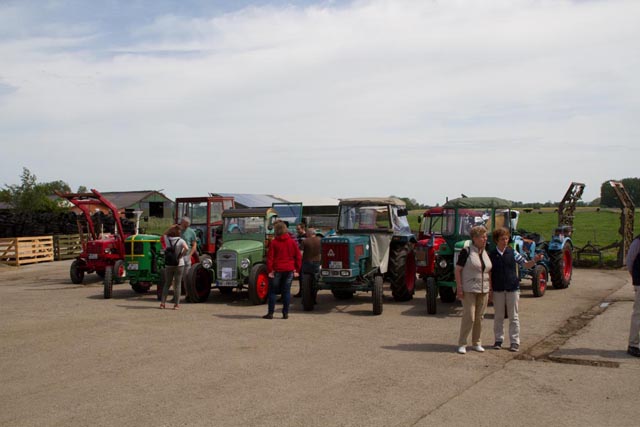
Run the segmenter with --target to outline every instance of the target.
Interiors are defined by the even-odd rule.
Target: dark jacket
[[[519,290],[520,286],[520,281],[517,273],[515,257],[513,248],[507,246],[502,256],[495,247],[489,254],[493,267],[491,271],[492,283],[492,288],[494,292],[502,292],[504,291],[511,292]]]
[[[300,271],[301,265],[301,254],[298,246],[295,240],[293,240],[289,234],[286,233],[275,237],[270,244],[267,255],[267,268],[269,273],[274,272],[283,272]]]

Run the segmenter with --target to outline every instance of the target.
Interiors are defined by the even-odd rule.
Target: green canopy
[[[466,197],[464,198],[458,198],[450,200],[443,205],[443,208],[510,208],[512,205],[511,201],[494,197]]]

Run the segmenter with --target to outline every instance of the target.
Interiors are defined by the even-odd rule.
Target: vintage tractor
[[[201,262],[194,264],[188,274],[186,283],[188,296],[191,302],[203,302],[207,300],[211,291],[212,287],[216,287],[224,294],[230,293],[235,289],[241,290],[248,289],[250,301],[254,304],[262,304],[266,302],[268,287],[268,279],[266,263],[266,255],[269,244],[273,237],[273,225],[278,213],[272,208],[258,208],[256,209],[232,209],[226,210],[222,213],[223,225],[223,243],[216,253],[216,261],[215,265],[208,266]]]
[[[469,232],[474,225],[484,225],[490,233],[497,227],[505,227],[514,230],[517,222],[517,212],[510,210],[511,202],[506,200],[492,197],[464,197],[448,201],[445,205],[427,210],[421,218],[421,225],[418,242],[416,246],[416,256],[417,272],[426,283],[427,292],[426,299],[428,314],[435,314],[437,310],[436,302],[438,293],[443,303],[454,303],[458,297],[454,275],[455,264],[459,253],[469,242],[470,237]],[[489,247],[494,244],[489,237]]]
[[[104,298],[108,299],[112,297],[113,285],[122,283],[127,280],[134,291],[142,294],[147,293],[154,284],[157,286],[157,293],[160,298],[164,280],[163,270],[164,266],[164,260],[163,251],[161,243],[161,236],[142,234],[130,235],[125,240],[125,257],[124,261],[125,273],[116,280],[116,267],[111,271],[107,270],[104,282]]]
[[[416,274],[413,246],[416,241],[408,223],[406,206],[403,201],[395,198],[356,198],[341,200],[339,207],[339,216],[336,235],[323,237],[321,250],[322,262],[319,276],[304,274],[302,278],[302,294],[303,310],[308,311],[313,310],[317,292],[323,289],[329,289],[336,299],[351,299],[357,291],[371,292],[373,297],[373,315],[380,315],[383,310],[383,286],[385,275],[390,282],[393,297],[397,301],[406,301],[411,299],[414,293]]]
[[[222,243],[222,213],[228,209],[233,209],[235,205],[233,197],[229,197],[210,196],[208,197],[198,197],[176,198],[175,222],[179,223],[181,217],[188,216],[191,220],[191,227],[195,232],[198,239],[198,249],[197,254],[192,261],[194,263],[199,262],[204,264],[209,268],[211,267],[217,250]]]
[[[78,217],[78,227],[82,243],[82,252],[72,263],[70,269],[70,276],[72,283],[77,284],[83,283],[84,275],[95,271],[98,275],[106,280],[110,273],[113,277],[108,279],[121,282],[125,276],[124,257],[124,241],[127,236],[136,233],[138,224],[122,219],[117,208],[96,190],[92,189],[90,193],[65,193],[55,192],[58,196],[69,201],[81,211],[83,220]],[[111,221],[95,222],[103,217]],[[123,221],[127,228],[123,227]]]

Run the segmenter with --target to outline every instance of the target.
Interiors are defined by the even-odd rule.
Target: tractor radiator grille
[[[342,261],[342,268],[348,268],[349,264],[349,245],[346,243],[328,243],[322,245],[322,268],[326,269],[330,268],[330,262],[335,261]]]
[[[217,275],[218,279],[226,280],[230,280],[237,279],[237,254],[234,252],[226,252],[222,251],[217,253]]]

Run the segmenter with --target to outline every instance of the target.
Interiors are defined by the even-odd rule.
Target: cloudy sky
[[[211,0],[0,0],[0,184],[16,184],[24,166],[42,181],[64,180],[74,189],[81,185],[105,191],[162,190],[170,197],[205,195],[209,192],[293,194],[339,197],[400,195],[432,205],[462,194],[493,195],[520,201],[559,201],[571,181],[586,182],[585,201],[598,197],[601,182],[611,178],[640,177],[640,2],[636,0],[485,0],[357,0],[351,1]]]

